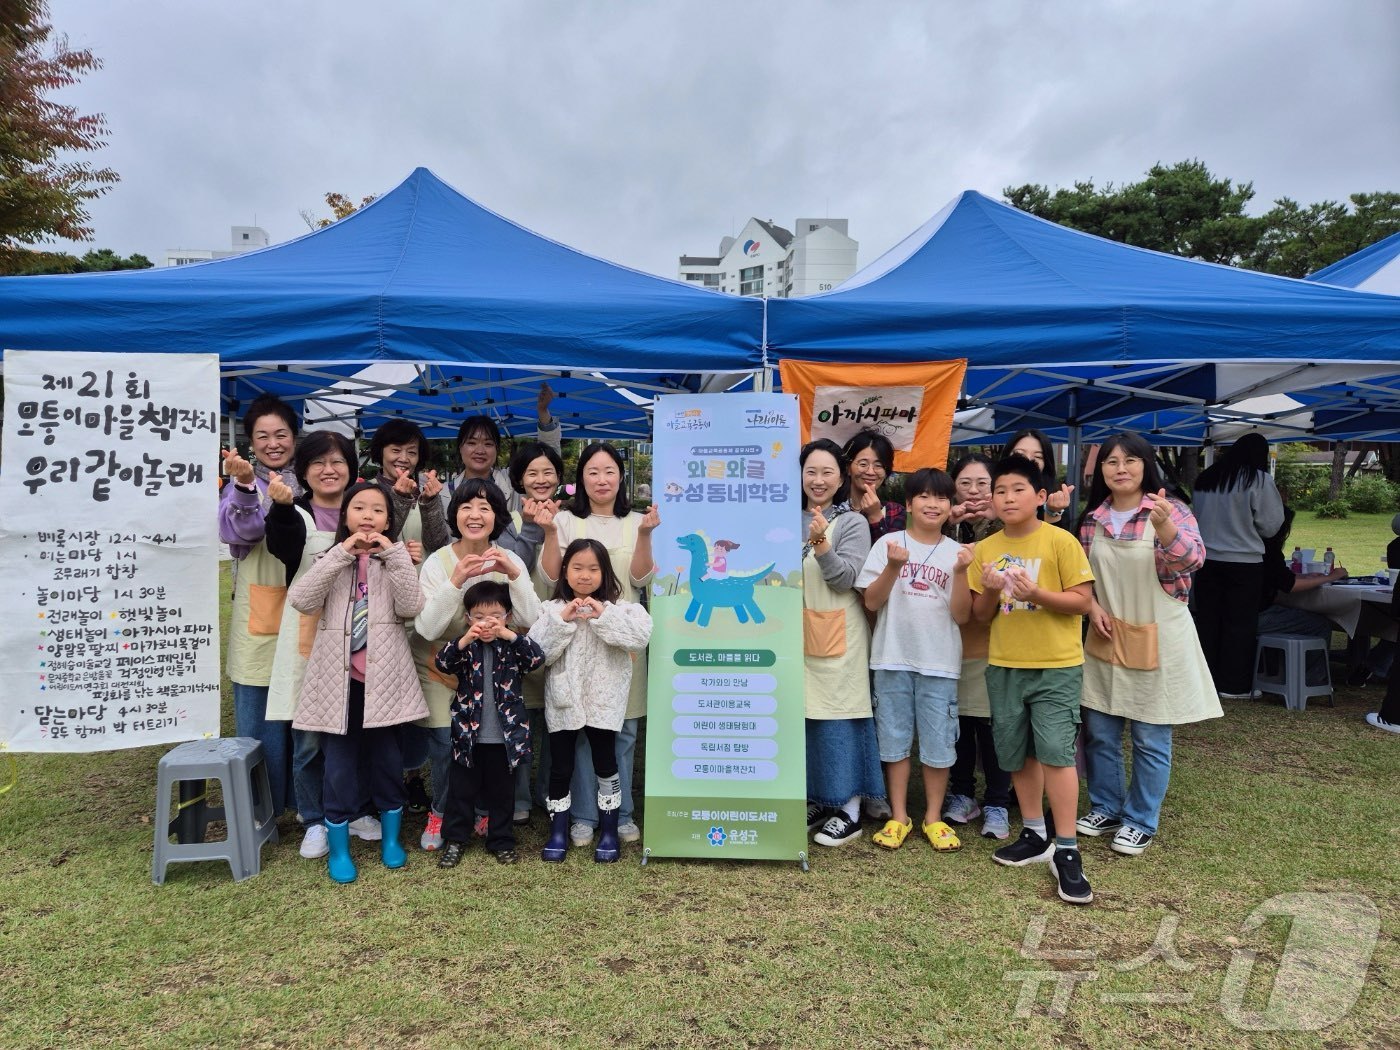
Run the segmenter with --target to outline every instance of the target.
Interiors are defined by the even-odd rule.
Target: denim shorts
[[[916,671],[875,669],[874,673],[875,715],[878,745],[881,762],[896,762],[909,758],[916,727],[919,741],[920,764],[933,768],[949,768],[955,763],[959,728],[957,697],[958,679],[920,674]]]

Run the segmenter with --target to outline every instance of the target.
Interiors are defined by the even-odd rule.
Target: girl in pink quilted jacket
[[[424,601],[411,558],[402,542],[392,543],[387,537],[393,530],[393,509],[382,489],[372,483],[351,485],[343,498],[336,543],[288,590],[288,600],[299,612],[319,618],[293,724],[294,728],[320,733],[324,764],[323,799],[330,852],[328,862],[329,876],[338,883],[352,882],[358,873],[349,853],[349,822],[358,816],[365,796],[372,798],[382,825],[381,856],[385,867],[400,868],[407,862],[400,840],[404,788],[397,726],[425,717],[427,709],[402,621],[420,612]],[[361,783],[362,769],[370,782]]]

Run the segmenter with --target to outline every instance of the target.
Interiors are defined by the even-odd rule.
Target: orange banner
[[[779,364],[782,390],[798,396],[801,433],[804,442],[827,436],[842,446],[860,430],[870,428],[888,437],[895,450],[895,471],[906,474],[922,467],[946,467],[955,409],[960,395],[967,363],[965,359],[907,364],[830,364],[784,359]]]

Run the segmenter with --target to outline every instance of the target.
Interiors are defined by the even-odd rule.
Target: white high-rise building
[[[784,298],[798,297],[833,289],[856,271],[858,243],[848,236],[848,219],[796,219],[796,234],[767,221],[750,218],[738,236],[722,238],[717,257],[679,256],[679,278],[731,294]]]
[[[166,251],[163,266],[178,266],[234,256],[258,248],[267,247],[270,243],[269,234],[264,229],[254,226],[232,226],[231,231],[231,246],[228,250],[216,249],[203,249],[171,248]]]

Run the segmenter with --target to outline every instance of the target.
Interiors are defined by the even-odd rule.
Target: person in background
[[[901,503],[881,500],[879,489],[894,472],[894,449],[888,438],[872,430],[866,429],[860,431],[849,440],[843,452],[847,460],[851,487],[850,498],[852,509],[863,516],[869,525],[872,542],[885,535],[902,530],[905,524],[905,507]]]
[[[1078,532],[1094,576],[1089,632],[1086,636],[1082,712],[1090,811],[1077,821],[1077,832],[1093,837],[1112,833],[1111,850],[1124,855],[1140,855],[1154,840],[1170,777],[1174,725],[1219,717],[1223,714],[1187,608],[1192,574],[1204,561],[1204,551],[1193,515],[1185,503],[1168,497],[1151,443],[1136,433],[1121,433],[1109,439],[1101,449]],[[1131,780],[1124,773],[1123,737],[1126,730],[1132,740]]]
[[[1198,476],[1193,492],[1195,515],[1205,547],[1206,560],[1196,577],[1191,607],[1200,643],[1220,696],[1229,699],[1251,698],[1260,597],[1263,590],[1265,539],[1277,533],[1284,521],[1283,503],[1268,469],[1268,445],[1262,434],[1248,433],[1239,438],[1218,461]]]
[[[1070,510],[1074,485],[1057,484],[1056,463],[1051,442],[1043,432],[1035,429],[1024,429],[1015,433],[1003,449],[999,458],[1004,459],[1009,456],[1020,455],[1032,461],[1043,472],[1047,497],[1041,513],[1043,520],[1063,528],[1072,529]]]
[[[506,502],[508,511],[520,510],[521,498],[511,487],[508,468],[496,466],[501,447],[501,436],[498,424],[489,415],[472,415],[463,420],[457,433],[457,443],[464,471],[457,486],[472,478],[490,480],[498,488]],[[541,383],[537,398],[538,431],[536,437],[559,453],[560,447],[561,429],[557,420],[552,417],[549,407],[555,397],[547,383]],[[516,549],[512,544],[506,543],[507,549]]]
[[[1318,638],[1329,648],[1335,624],[1322,614],[1279,603],[1275,600],[1279,594],[1300,594],[1348,577],[1345,567],[1337,565],[1327,574],[1295,574],[1290,568],[1286,552],[1295,512],[1285,506],[1283,524],[1277,533],[1265,541],[1257,632],[1261,635],[1276,633],[1301,635]],[[1313,651],[1307,654],[1306,676],[1309,684],[1318,684],[1326,680],[1326,653]]]
[[[290,726],[284,721],[267,720],[268,691],[289,576],[284,566],[266,545],[266,518],[273,502],[267,491],[270,480],[276,477],[295,497],[301,490],[292,466],[298,427],[297,415],[284,401],[267,394],[254,399],[242,422],[252,461],[229,449],[223,452],[224,467],[232,481],[221,490],[219,508],[220,540],[228,545],[233,561],[233,589],[226,670],[232,683],[236,735],[260,740],[267,767],[274,815],[281,815],[292,795]]]
[[[1366,714],[1366,723],[1379,730],[1394,734],[1400,734],[1400,675],[1392,675],[1388,681],[1383,703],[1380,710]],[[1400,586],[1393,589],[1390,610],[1392,617],[1400,618]],[[1400,534],[1400,515],[1397,515],[1392,527]]]

